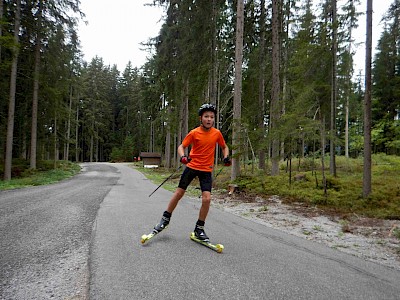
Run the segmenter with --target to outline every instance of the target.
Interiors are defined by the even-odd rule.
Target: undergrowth
[[[350,213],[384,219],[400,219],[400,162],[400,157],[380,154],[372,156],[372,192],[368,198],[362,198],[363,174],[363,158],[347,158],[340,156],[336,156],[337,170],[337,176],[335,177],[329,174],[329,168],[325,169],[326,185],[324,185],[320,161],[309,158],[292,160],[292,170],[291,173],[285,161],[280,167],[280,176],[271,176],[266,172],[258,170],[256,166],[248,164],[241,170],[241,174],[233,183],[230,178],[230,168],[217,169],[218,176],[214,180],[214,189],[224,193],[228,190],[228,185],[234,183],[237,187],[236,192],[246,194],[246,198],[259,196],[264,197],[279,195],[285,203],[299,202],[345,214]],[[151,170],[144,170],[147,176],[159,177],[155,182],[159,184],[172,173],[162,168]],[[170,190],[175,190],[181,172],[177,172],[174,180],[170,180],[163,186]],[[199,184],[194,183],[188,192],[197,195],[201,194],[199,190],[193,187]],[[324,163],[329,166],[329,156]]]
[[[76,174],[80,171],[80,167],[78,164],[66,161],[58,161],[55,165],[53,161],[38,161],[36,169],[30,169],[26,162],[19,162],[13,163],[14,173],[13,179],[6,181],[0,181],[0,190],[20,188],[28,186],[33,186],[44,185],[56,182],[70,177]],[[14,170],[18,170],[17,172]]]

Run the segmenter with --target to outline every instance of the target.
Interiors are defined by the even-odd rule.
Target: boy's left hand
[[[231,158],[230,160],[229,156],[228,156],[223,159],[224,165],[225,166],[231,166],[232,162],[231,164]]]

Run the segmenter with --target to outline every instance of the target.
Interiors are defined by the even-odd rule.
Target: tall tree
[[[359,0],[348,0],[344,8],[347,13],[346,14],[345,19],[347,27],[344,29],[348,32],[347,39],[347,54],[344,67],[345,71],[345,106],[344,104],[345,112],[345,157],[348,158],[349,156],[349,136],[350,108],[350,101],[353,91],[352,87],[353,65],[353,42],[354,44],[353,35],[353,29],[358,27],[357,20],[359,13],[356,12],[356,8],[355,4],[359,4]]]
[[[33,90],[32,113],[31,136],[30,159],[30,168],[35,169],[36,167],[37,140],[37,124],[38,104],[39,82],[40,69],[41,47],[41,41],[42,21],[43,1],[39,0],[38,5],[38,9],[36,15],[36,34],[35,57],[34,69],[33,80]]]
[[[330,174],[336,177],[336,116],[337,94],[337,60],[338,44],[337,33],[338,29],[337,14],[337,0],[332,0],[331,4],[332,8],[331,12],[332,14],[332,56],[331,91],[331,105],[330,128]]]
[[[259,108],[258,113],[258,127],[260,131],[260,135],[264,137],[265,121],[265,79],[266,73],[265,75],[266,65],[265,59],[266,29],[266,13],[265,0],[261,0],[260,4],[261,10],[260,21],[260,29],[259,62],[259,95],[258,104]],[[259,168],[263,170],[265,169],[265,149],[261,148],[259,151]]]
[[[11,70],[10,81],[9,108],[8,111],[7,134],[6,143],[6,150],[4,170],[4,180],[11,180],[11,174],[13,151],[14,122],[15,106],[16,89],[17,79],[17,72],[19,52],[19,40],[20,20],[21,4],[21,0],[16,0],[15,12],[14,23],[14,44],[12,48],[12,54],[13,54]]]
[[[365,87],[364,110],[364,156],[363,179],[363,197],[365,198],[369,196],[372,190],[371,183],[371,116],[371,97],[372,79],[371,72],[372,50],[372,24],[373,0],[367,0],[366,38],[366,42],[365,73]]]
[[[4,6],[4,2],[1,0],[0,3],[0,40],[3,34],[3,20]],[[0,65],[2,62],[2,51],[1,42],[0,45]]]
[[[243,50],[244,10],[244,0],[237,0],[237,12],[236,37],[235,60],[235,75],[234,88],[233,111],[232,145],[232,161],[231,180],[235,180],[240,174],[240,159],[239,155],[241,124],[241,104],[242,82],[242,72]]]
[[[281,0],[273,0],[272,3],[272,91],[270,109],[270,113],[272,140],[271,148],[272,156],[271,155],[272,164],[271,175],[275,176],[279,174],[279,166],[280,154],[279,156],[280,142],[278,132],[278,124],[280,116],[281,107],[280,106],[280,46],[279,27],[280,29],[279,16],[280,6]]]

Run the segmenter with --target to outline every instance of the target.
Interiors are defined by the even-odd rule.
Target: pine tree
[[[242,0],[238,0],[237,5],[237,21],[236,30],[235,73],[234,93],[233,108],[233,118],[232,141],[232,161],[231,180],[235,180],[240,174],[240,158],[238,154],[240,145],[241,117],[241,104],[242,82],[242,72],[243,50],[243,37],[244,15],[244,4]]]
[[[7,132],[6,145],[6,152],[4,166],[4,180],[11,180],[11,173],[13,153],[14,122],[15,108],[16,87],[17,81],[17,72],[19,52],[19,36],[20,24],[21,2],[20,0],[16,0],[15,12],[14,23],[14,44],[12,50],[13,57],[11,70],[10,81],[9,105],[8,112]]]
[[[365,70],[365,87],[364,110],[364,157],[363,180],[363,197],[365,198],[369,196],[372,190],[371,183],[371,117],[371,90],[372,86],[371,82],[372,78],[371,74],[372,48],[372,18],[373,0],[367,0],[367,18],[366,47]]]
[[[272,164],[271,175],[275,176],[279,174],[279,162],[280,158],[279,153],[280,145],[280,141],[278,133],[278,123],[281,113],[281,103],[280,99],[281,95],[280,78],[280,49],[281,47],[280,42],[279,31],[280,25],[279,21],[280,17],[280,10],[279,10],[281,1],[277,0],[273,0],[272,3],[273,8],[272,9],[272,90],[270,110],[270,116],[271,124],[270,124],[272,136],[272,146],[271,150],[272,154]]]

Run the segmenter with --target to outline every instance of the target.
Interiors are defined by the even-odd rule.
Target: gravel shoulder
[[[220,194],[216,192],[213,196],[213,205],[223,210],[264,225],[312,241],[324,244],[330,247],[356,256],[366,260],[375,262],[400,271],[400,240],[394,235],[394,231],[400,228],[400,220],[384,220],[368,218],[355,215],[345,217],[325,212],[315,207],[308,207],[301,203],[284,204],[278,196],[273,196],[264,199],[260,197],[250,198],[235,194]]]

